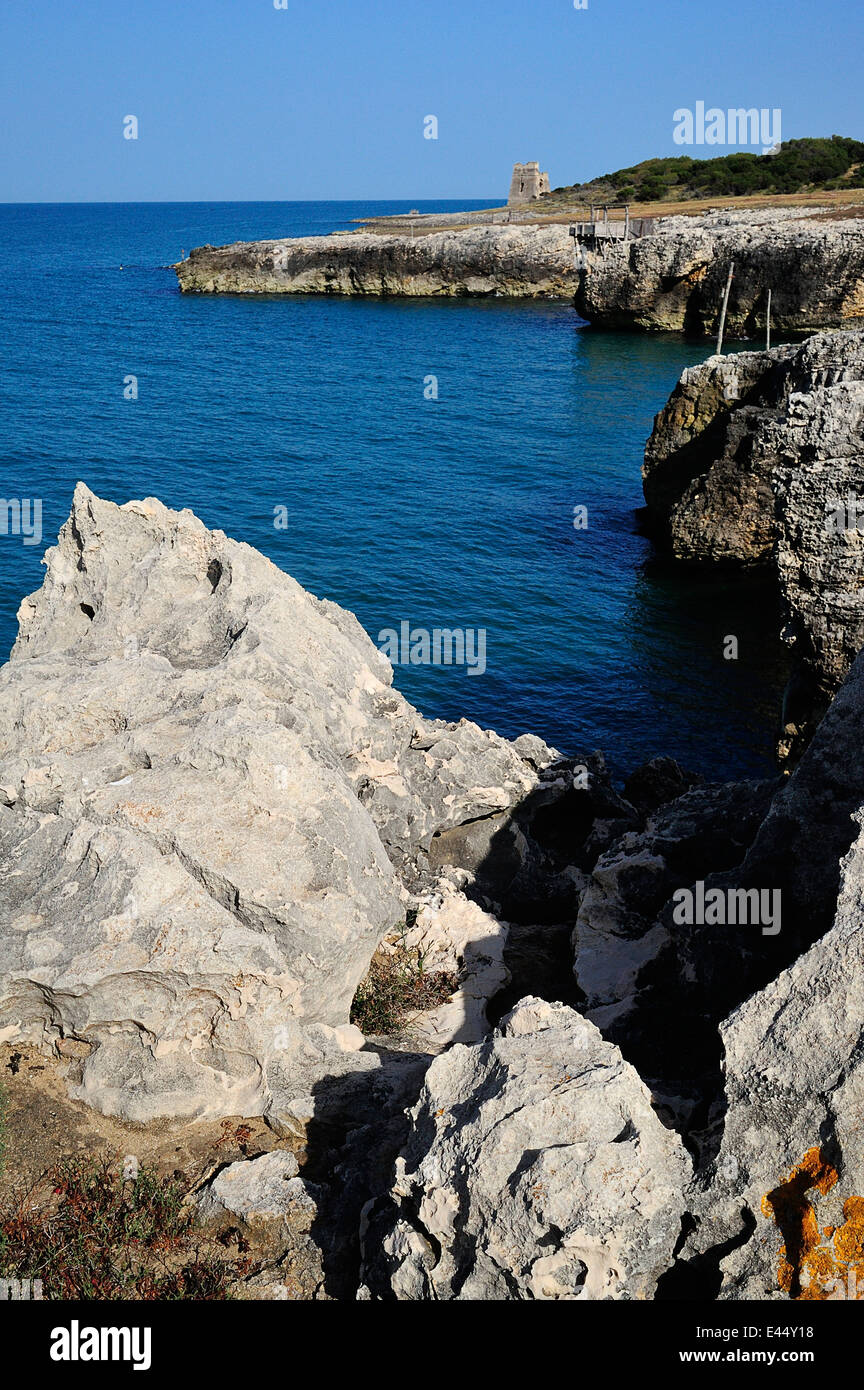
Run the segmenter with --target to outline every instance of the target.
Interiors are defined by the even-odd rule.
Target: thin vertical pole
[[[766,350],[770,350],[771,344],[771,313],[772,291],[769,287],[767,294],[766,327]]]
[[[723,339],[729,299],[735,264],[733,261],[730,265],[721,313],[718,335],[716,351],[718,355],[722,352]]]
[[[625,206],[625,231],[624,236],[626,242],[629,238],[630,218],[630,208],[629,204]]]

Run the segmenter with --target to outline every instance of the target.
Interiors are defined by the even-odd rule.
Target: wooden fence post
[[[733,261],[730,265],[724,297],[723,302],[719,327],[716,352],[719,356],[722,352],[723,339],[729,299],[735,264]]]

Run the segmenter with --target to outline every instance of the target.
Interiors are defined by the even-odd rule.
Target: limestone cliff
[[[677,558],[693,563],[762,566],[778,577],[786,613],[784,635],[795,655],[799,673],[787,717],[786,744],[797,738],[838,688],[864,642],[864,609],[859,598],[864,580],[864,507],[856,505],[864,490],[864,331],[820,335],[763,353],[738,353],[716,358],[685,371],[665,408],[658,415],[644,456],[643,481],[650,524],[659,541]]]
[[[577,288],[573,246],[566,226],[474,226],[413,237],[362,232],[196,248],[175,267],[182,292],[269,293],[308,293],[362,295],[443,296],[503,295],[530,298],[571,297]]]
[[[497,295],[527,298],[574,297],[578,311],[596,327],[711,333],[715,330],[730,262],[736,262],[727,328],[730,337],[763,333],[768,289],[772,290],[772,320],[778,333],[807,332],[864,322],[864,221],[858,219],[822,220],[818,209],[791,217],[785,210],[661,219],[651,235],[624,240],[574,242],[565,223],[455,226],[427,232],[428,220],[418,219],[418,234],[359,232],[198,247],[174,267],[183,293],[318,293],[352,295],[448,296]]]
[[[595,327],[714,334],[717,326],[730,264],[735,265],[726,329],[730,337],[764,337],[768,290],[772,291],[771,320],[777,333],[788,334],[847,327],[864,318],[864,220],[855,217],[831,220],[815,211],[798,217],[777,209],[758,212],[722,212],[699,217],[672,217],[661,220],[655,235],[626,242],[603,243],[582,249],[576,306]]]

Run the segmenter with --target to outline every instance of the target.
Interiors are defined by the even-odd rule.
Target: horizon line
[[[444,201],[463,202],[487,202],[500,195],[493,195],[489,197],[465,195],[454,197],[440,195],[436,197],[415,198],[399,197],[309,198],[283,199],[264,198],[162,199],[157,198],[129,200],[109,199],[47,199],[13,200],[0,199],[0,206],[13,207],[46,206],[132,206],[155,205],[215,205],[272,203],[276,204],[305,203],[386,202],[440,202]]]

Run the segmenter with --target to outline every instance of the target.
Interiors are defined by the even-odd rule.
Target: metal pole
[[[718,335],[716,351],[718,355],[722,353],[723,338],[727,313],[728,304],[735,265],[733,261],[730,265],[721,313]]]
[[[772,291],[769,287],[767,295],[766,326],[766,350],[770,350],[771,344],[771,313]]]

